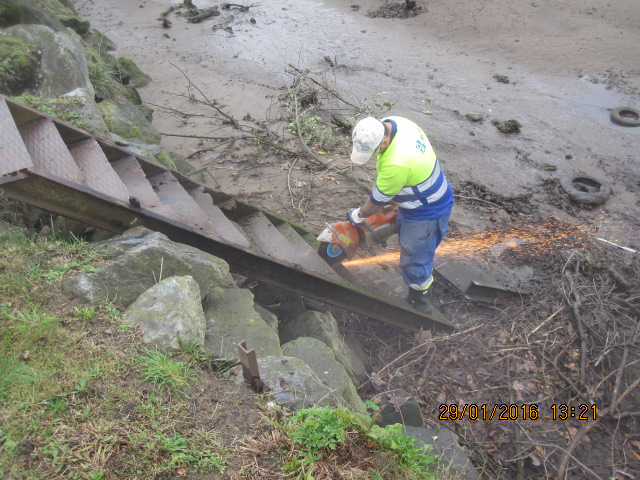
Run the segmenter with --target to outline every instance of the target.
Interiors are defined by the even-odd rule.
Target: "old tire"
[[[576,203],[587,205],[601,205],[608,199],[611,193],[611,189],[607,186],[595,179],[584,175],[566,174],[560,178],[560,184],[563,190],[568,194],[570,199]]]
[[[612,110],[610,118],[614,123],[625,126],[640,126],[640,110],[629,106],[625,106],[623,107],[618,107]]]

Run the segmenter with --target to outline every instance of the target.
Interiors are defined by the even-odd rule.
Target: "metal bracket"
[[[248,350],[246,348],[246,341],[243,341],[237,344],[238,348],[239,356],[242,366],[244,380],[252,386],[255,391],[262,391],[259,369],[256,354],[254,349]]]

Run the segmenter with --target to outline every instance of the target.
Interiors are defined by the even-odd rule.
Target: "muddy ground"
[[[118,45],[116,54],[131,58],[155,80],[140,91],[145,102],[154,107],[154,126],[164,133],[163,146],[190,159],[206,184],[319,231],[326,223],[343,219],[348,208],[361,204],[374,174],[372,166],[352,167],[347,160],[348,136],[337,128],[366,113],[404,115],[423,125],[457,194],[447,250],[437,256],[440,267],[456,262],[477,278],[530,294],[507,306],[471,303],[443,281],[438,287],[442,308],[464,332],[454,337],[415,336],[367,324],[347,314],[339,319],[371,345],[372,380],[361,388],[364,397],[395,386],[405,388],[421,400],[428,421],[455,429],[486,478],[536,478],[556,476],[569,478],[639,478],[640,441],[636,419],[639,406],[631,377],[623,380],[638,357],[637,252],[640,247],[640,127],[619,126],[611,121],[611,109],[620,106],[640,107],[640,4],[635,0],[612,2],[569,0],[562,2],[517,0],[417,2],[418,10],[406,15],[392,2],[327,0],[323,2],[265,0],[242,9],[234,5],[199,23],[189,23],[178,0],[75,0],[77,11]],[[489,405],[505,403],[540,407],[538,419],[499,420],[445,419],[438,405]],[[563,174],[589,175],[613,190],[605,204],[590,207],[573,202],[558,184]],[[600,421],[554,418],[554,408],[561,405],[600,407]],[[519,133],[504,133],[497,127],[509,121],[520,126]],[[215,7],[217,1],[193,1],[200,10]],[[293,134],[300,130],[306,146]]]

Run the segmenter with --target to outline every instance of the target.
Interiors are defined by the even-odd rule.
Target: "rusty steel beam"
[[[10,178],[4,177],[1,183],[8,195],[21,201],[111,232],[119,234],[132,227],[141,226],[163,233],[173,241],[189,245],[223,259],[228,263],[232,272],[260,280],[292,292],[388,323],[415,331],[421,328],[454,331],[455,327],[439,314],[421,314],[403,303],[390,299],[382,300],[376,295],[361,288],[308,271],[297,265],[288,265],[273,258],[264,256],[215,240],[192,228],[158,215],[148,210],[136,208],[90,189],[58,178],[52,179],[41,173],[23,171]]]

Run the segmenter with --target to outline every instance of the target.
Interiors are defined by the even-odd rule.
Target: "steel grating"
[[[128,198],[130,194],[127,188],[112,168],[107,159],[104,153],[96,140],[91,138],[69,147],[71,154],[80,168],[84,173],[86,185],[96,191],[128,203]]]
[[[14,121],[13,116],[5,100],[0,97],[0,176],[7,175],[24,169],[33,168],[33,161],[25,145],[18,129]]]
[[[56,127],[51,119],[46,118],[44,119],[30,123],[20,128],[21,134],[27,149],[31,155],[35,168],[76,183],[84,183],[84,175],[69,152],[68,148],[62,139]]]

